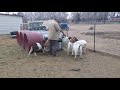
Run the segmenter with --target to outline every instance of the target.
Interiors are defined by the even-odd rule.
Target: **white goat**
[[[68,44],[67,49],[68,49],[67,54],[68,56],[70,52],[72,52],[73,47],[73,43],[69,41]]]
[[[82,50],[84,54],[86,51],[86,46],[87,42],[84,40],[79,40],[76,42],[82,45]]]
[[[76,54],[75,55],[75,59],[77,56],[78,55],[80,55],[80,58],[82,58],[82,53],[84,52],[85,54],[86,48],[86,41],[84,40],[78,40],[80,41],[76,41],[73,45],[72,51],[72,55]]]
[[[74,37],[70,37],[68,38],[69,40],[67,47],[67,55],[70,55],[68,54],[72,52],[72,50],[74,41],[75,43]]]
[[[75,42],[73,45],[72,54],[73,56],[75,53],[75,58],[77,58],[77,55],[80,55],[80,58],[82,58],[82,45],[78,43]]]

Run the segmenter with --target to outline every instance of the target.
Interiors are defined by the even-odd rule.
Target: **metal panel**
[[[20,25],[22,22],[22,17],[11,16],[7,15],[0,15],[0,34],[10,34],[11,31],[16,31],[20,30]]]

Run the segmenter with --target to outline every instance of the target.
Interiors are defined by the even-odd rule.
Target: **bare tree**
[[[25,22],[33,20],[43,20],[52,19],[56,18],[59,19],[60,22],[66,22],[67,20],[67,16],[69,15],[65,12],[20,12],[16,13],[19,15],[23,15],[23,19],[24,19],[23,21]],[[76,24],[77,23],[81,22],[89,24],[93,24],[94,20],[94,12],[71,12],[71,16],[72,22],[73,20]],[[120,12],[96,12],[96,19],[97,23],[101,23],[101,22],[105,24],[107,19],[112,20],[117,16],[120,16]]]
[[[72,19],[76,22],[80,22],[78,21],[83,22],[88,24],[91,23],[92,24],[94,20],[94,12],[73,12],[72,15]],[[108,12],[96,12],[96,19],[97,23],[101,22],[101,21],[105,23],[107,19],[108,15]]]

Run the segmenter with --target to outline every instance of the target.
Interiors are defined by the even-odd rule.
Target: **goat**
[[[90,27],[89,30],[93,30],[94,28],[95,27]]]
[[[33,44],[30,48],[29,53],[28,51],[28,55],[29,57],[31,53],[34,52],[34,55],[37,56],[36,52],[40,50],[44,50],[42,49],[42,45],[39,43],[37,42]]]
[[[77,41],[78,39],[75,37],[69,37],[68,47],[67,48],[68,50],[67,53],[68,56],[70,52],[72,52],[73,47],[73,43]]]
[[[77,55],[80,55],[80,58],[82,58],[82,53],[85,53],[86,51],[86,41],[84,40],[77,40],[79,41],[75,41],[72,45],[72,55],[76,54],[75,55],[75,58],[77,58]]]
[[[69,37],[65,36],[62,40],[63,46],[67,47],[69,42],[71,38],[72,37]]]
[[[73,44],[72,53],[73,56],[75,53],[75,58],[76,60],[78,53],[80,56],[81,59],[82,57],[82,44],[80,44],[76,42]]]
[[[82,45],[82,50],[84,54],[86,51],[86,46],[87,42],[84,40],[79,40],[76,42]]]

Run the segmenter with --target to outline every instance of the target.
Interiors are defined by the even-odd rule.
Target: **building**
[[[15,15],[5,14],[0,14],[0,34],[10,34],[10,32],[15,31],[21,30],[20,29],[20,24],[24,22],[23,21],[22,18],[23,20],[22,16]]]

